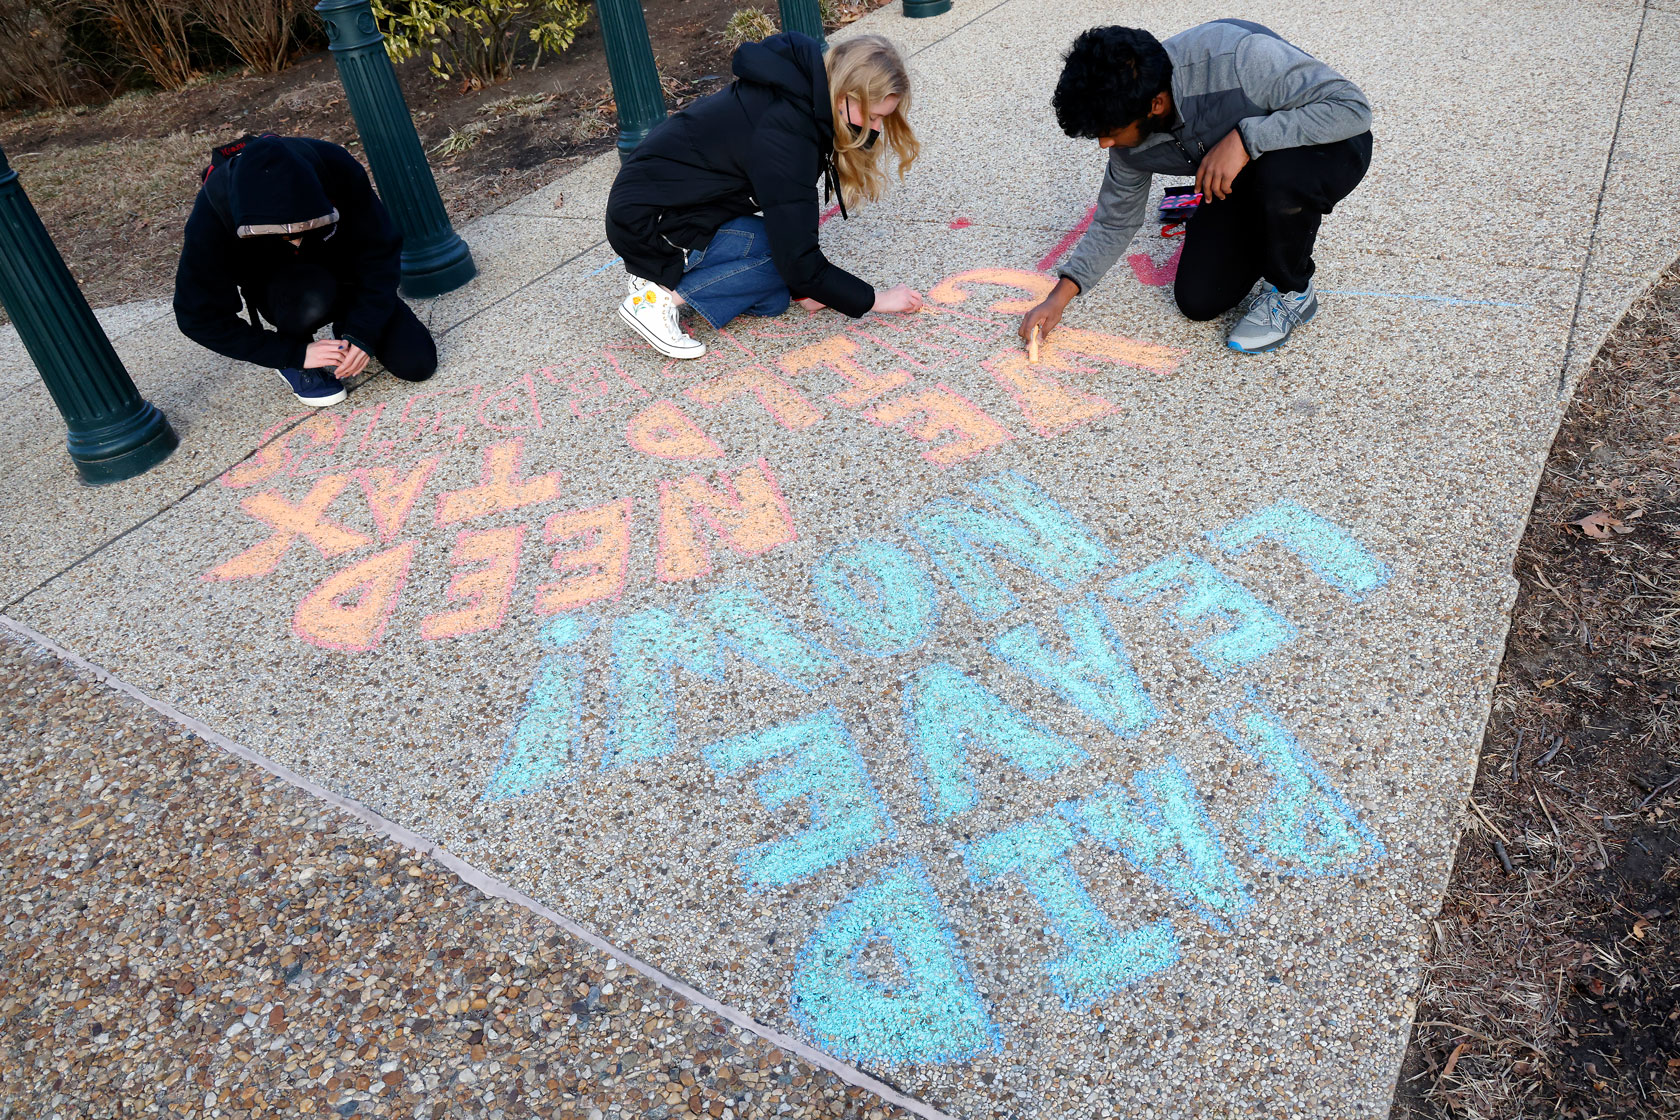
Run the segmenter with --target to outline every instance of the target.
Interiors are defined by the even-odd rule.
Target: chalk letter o
[[[820,609],[848,646],[864,654],[881,657],[907,652],[921,646],[938,623],[938,608],[933,583],[926,569],[901,548],[881,542],[864,541],[839,548],[829,554],[813,575],[813,590]]]

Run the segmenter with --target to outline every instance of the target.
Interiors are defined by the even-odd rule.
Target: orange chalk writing
[[[1116,335],[1110,335],[1078,328],[1060,327],[1045,340],[1044,350],[1045,354],[1073,353],[1158,372],[1169,372],[1175,369],[1186,350]]]
[[[299,639],[322,648],[359,652],[377,648],[406,582],[416,546],[412,540],[362,560],[327,578],[297,603],[292,622],[292,634]]]
[[[553,568],[566,576],[561,581],[540,585],[535,592],[535,610],[539,617],[575,609],[603,600],[618,600],[626,584],[630,546],[631,499],[627,497],[600,506],[558,513],[549,518],[542,529],[545,541],[552,545],[581,539],[581,546],[556,550],[551,562]]]
[[[974,457],[1013,438],[1013,434],[976,405],[941,382],[932,389],[906,394],[868,410],[865,415],[881,426],[897,426],[917,440],[930,443],[949,433],[958,437],[924,450],[921,456],[942,469]]]
[[[856,342],[843,336],[835,336],[789,352],[778,359],[778,365],[788,377],[795,378],[812,369],[827,368],[836,373],[853,388],[829,395],[828,399],[846,408],[857,408],[910,381],[912,374],[900,369],[881,374],[872,373],[853,360],[859,346]]]
[[[968,287],[972,285],[991,285],[1017,289],[1029,293],[1028,299],[1002,299],[990,305],[989,310],[1007,313],[1023,313],[1030,310],[1045,298],[1055,286],[1058,278],[1041,273],[1002,268],[990,268],[966,271],[945,279],[928,292],[929,299],[945,304],[961,303],[969,298]]]
[[[790,511],[767,462],[762,459],[733,473],[718,471],[710,483],[699,473],[660,483],[660,524],[656,574],[666,582],[692,580],[712,573],[711,550],[697,521],[704,524],[719,541],[740,556],[756,556],[798,537]]]
[[[1052,352],[1043,354],[1040,365],[1031,365],[1025,353],[1010,352],[982,363],[1015,403],[1028,427],[1039,436],[1049,438],[1063,433],[1080,424],[1115,411],[1117,406],[1104,398],[1068,387],[1048,373],[1051,369],[1067,371],[1076,368],[1065,356]]]
[[[473,570],[452,575],[445,596],[447,602],[465,601],[465,606],[429,616],[421,621],[420,634],[426,640],[452,638],[499,628],[505,618],[517,572],[525,525],[514,525],[480,531],[462,530],[457,537],[449,559],[450,566],[483,565]]]
[[[265,491],[243,499],[240,504],[245,513],[274,530],[271,536],[208,572],[203,578],[210,581],[227,581],[265,576],[272,572],[294,541],[301,537],[313,544],[324,557],[331,558],[371,543],[371,537],[324,518],[325,511],[350,482],[348,473],[322,477],[303,499],[294,505],[273,491]]]
[[[752,394],[779,426],[791,430],[803,430],[821,421],[824,414],[786,381],[761,366],[750,366],[714,377],[688,388],[684,395],[699,403],[714,406],[748,393]]]
[[[522,479],[523,437],[517,437],[484,448],[480,483],[476,486],[444,493],[439,496],[435,520],[438,525],[447,525],[482,516],[555,500],[560,495],[562,474],[557,471]]]
[[[444,456],[440,453],[423,460],[405,473],[389,467],[360,468],[353,472],[362,489],[379,531],[381,542],[389,543],[398,534],[421,493]]]
[[[692,460],[721,458],[724,452],[708,434],[674,401],[661,400],[644,408],[630,418],[626,430],[627,441],[635,449],[650,456],[672,460]]]

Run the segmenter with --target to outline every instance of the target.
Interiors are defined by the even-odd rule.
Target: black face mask
[[[869,150],[873,148],[878,140],[880,135],[879,130],[870,128],[861,146],[865,150]],[[858,126],[854,126],[848,120],[847,124],[848,128],[854,136],[863,130]]]

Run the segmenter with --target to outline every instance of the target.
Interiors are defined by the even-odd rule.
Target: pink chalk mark
[[[836,203],[822,214],[819,219],[819,226],[825,224],[840,211],[840,204]]]
[[[1069,252],[1088,229],[1093,222],[1096,210],[1094,205],[1079,223],[1052,248],[1037,264],[1038,271],[1047,272],[1059,262],[1065,254]]]
[[[948,224],[950,228],[954,230],[967,228],[973,224],[971,220],[965,217],[960,217]]]
[[[1143,285],[1160,287],[1168,285],[1174,281],[1184,246],[1181,240],[1169,258],[1163,263],[1157,266],[1148,254],[1140,253],[1130,255],[1127,259],[1136,279]]]

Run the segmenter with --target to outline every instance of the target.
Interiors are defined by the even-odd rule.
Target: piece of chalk
[[[1040,327],[1036,324],[1032,330],[1028,342],[1028,356],[1030,364],[1039,364],[1039,345]]]

